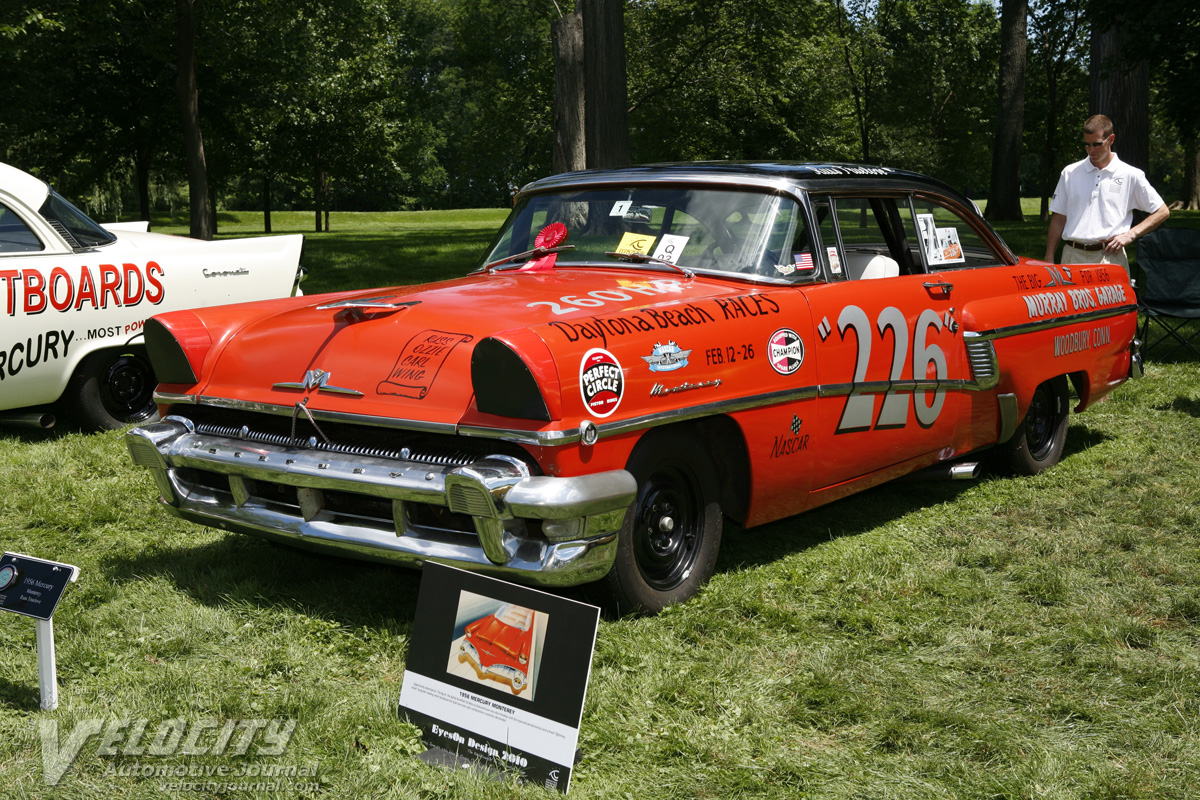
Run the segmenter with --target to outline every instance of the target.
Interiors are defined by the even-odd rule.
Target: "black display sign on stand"
[[[0,610],[13,612],[45,621],[51,619],[55,608],[67,584],[75,580],[78,571],[77,567],[18,554],[5,552],[0,559]]]
[[[0,610],[35,618],[41,700],[41,708],[49,710],[56,709],[58,704],[55,643],[52,616],[67,584],[76,580],[79,570],[75,566],[46,560],[20,554],[6,552],[0,559]]]
[[[420,728],[429,751],[421,757],[433,763],[459,763],[463,759],[517,773],[523,779],[566,794],[576,757],[579,729],[600,611],[595,607],[525,587],[429,562],[424,569],[398,712]]]

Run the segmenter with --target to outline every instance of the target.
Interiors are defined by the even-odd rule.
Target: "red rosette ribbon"
[[[545,250],[557,247],[565,242],[570,236],[567,228],[562,222],[555,222],[544,227],[536,236],[534,242],[535,248]],[[552,270],[555,265],[557,253],[549,253],[532,260],[516,271],[521,272],[543,271]]]

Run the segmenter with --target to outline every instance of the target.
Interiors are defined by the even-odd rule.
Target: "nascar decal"
[[[581,360],[579,382],[582,399],[589,412],[594,416],[602,418],[607,417],[614,413],[619,405],[623,396],[625,385],[622,368],[615,356],[606,350],[596,348],[588,351]]]
[[[651,356],[642,356],[649,366],[651,372],[667,372],[677,370],[686,366],[692,350],[683,350],[672,340],[665,345],[655,343]]]
[[[405,346],[387,377],[379,383],[376,390],[378,394],[401,396],[421,400],[427,395],[442,365],[453,349],[461,343],[473,341],[471,335],[433,330],[425,330],[412,337]]]
[[[3,306],[4,313],[13,317],[19,309],[26,314],[39,314],[51,309],[58,312],[77,311],[87,305],[94,309],[137,305],[144,301],[154,305],[161,303],[164,297],[164,287],[159,279],[165,272],[158,263],[149,260],[144,267],[129,262],[122,265],[102,264],[97,267],[97,276],[86,264],[76,272],[60,267],[53,268],[47,276],[37,269],[12,269],[0,270],[0,284],[7,296]]]
[[[770,458],[775,459],[785,456],[793,455],[800,452],[807,451],[810,437],[808,433],[801,433],[803,421],[794,413],[787,433],[775,436],[771,451]]]
[[[768,347],[769,361],[772,368],[781,375],[790,375],[796,372],[803,363],[804,355],[804,345],[802,340],[796,332],[789,328],[782,328],[775,331],[769,338]]]

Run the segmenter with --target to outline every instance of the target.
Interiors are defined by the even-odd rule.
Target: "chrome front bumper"
[[[150,469],[167,510],[190,521],[319,550],[420,567],[427,559],[546,587],[576,585],[599,579],[610,570],[615,556],[617,535],[637,491],[635,479],[623,469],[575,477],[534,476],[522,461],[505,455],[488,456],[465,466],[444,466],[395,459],[321,452],[293,446],[201,433],[186,419],[168,416],[164,421],[131,429],[125,436],[134,464]],[[473,531],[429,521],[456,516],[469,521]],[[439,514],[416,514],[420,507],[435,509]]]

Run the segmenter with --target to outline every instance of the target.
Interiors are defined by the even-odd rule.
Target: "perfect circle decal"
[[[803,361],[804,355],[804,344],[800,337],[794,330],[787,328],[782,328],[777,330],[770,336],[768,346],[769,361],[772,368],[781,375],[791,375],[799,369]]]
[[[584,354],[580,367],[580,389],[585,406],[593,416],[601,418],[607,417],[615,412],[621,401],[624,390],[624,380],[622,368],[615,356],[606,350],[595,347]]]

